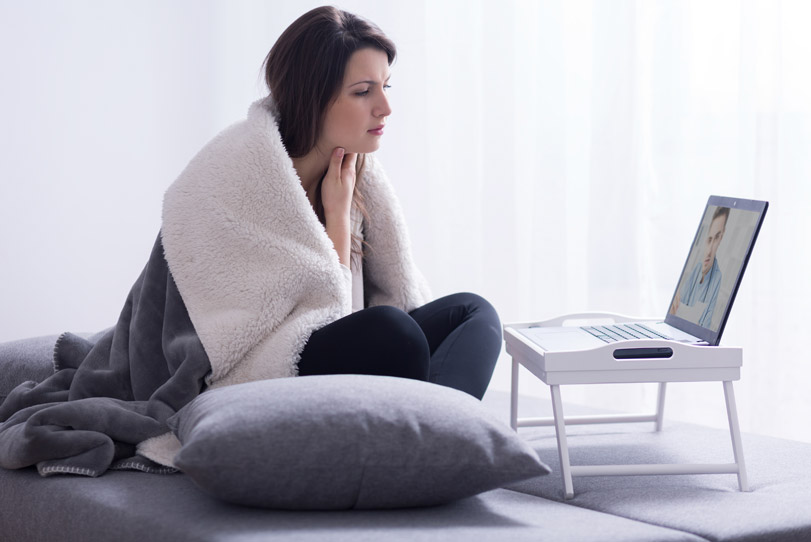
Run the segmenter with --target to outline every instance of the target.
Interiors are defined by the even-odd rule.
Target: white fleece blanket
[[[351,312],[352,303],[350,270],[341,265],[329,237],[313,211],[281,139],[274,116],[271,97],[252,103],[246,120],[229,127],[207,144],[192,160],[166,193],[163,211],[162,240],[168,265],[211,364],[210,386],[217,387],[270,378],[296,376],[299,355],[312,332]],[[365,202],[370,220],[362,225],[364,238],[370,245],[363,262],[364,289],[367,306],[390,305],[409,311],[429,301],[431,296],[425,280],[414,265],[402,212],[385,173],[373,157],[367,154],[362,180]]]

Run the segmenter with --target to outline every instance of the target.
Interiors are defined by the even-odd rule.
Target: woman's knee
[[[477,349],[481,357],[482,370],[491,374],[497,360],[502,347],[502,327],[500,319],[496,310],[491,303],[481,296],[470,292],[464,292],[457,294],[458,302],[463,303],[467,312],[465,324],[476,336]]]
[[[430,360],[430,350],[424,334],[418,324],[405,312],[395,307],[389,306],[376,306],[364,310],[369,329],[367,335],[370,349],[376,352],[379,356],[387,358],[382,362],[401,372],[397,376],[427,380]]]
[[[368,335],[371,339],[394,347],[401,345],[406,348],[413,349],[417,353],[421,353],[423,347],[427,348],[424,335],[416,321],[403,311],[393,306],[377,306],[365,309],[367,321],[369,326]]]
[[[501,336],[501,324],[500,319],[496,310],[490,302],[483,297],[477,294],[469,292],[461,292],[456,294],[451,295],[455,302],[466,307],[470,318],[475,318],[482,321],[498,331],[499,339]]]

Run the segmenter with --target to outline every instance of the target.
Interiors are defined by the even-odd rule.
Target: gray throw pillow
[[[488,414],[478,400],[460,391],[430,383],[390,377],[359,375],[325,375],[259,381],[204,392],[169,420],[183,447],[174,459],[176,466],[212,495],[231,503],[277,509],[363,509],[426,506],[440,504],[550,472],[529,446],[505,424]]]

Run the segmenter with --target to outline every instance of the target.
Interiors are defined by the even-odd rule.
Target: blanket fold
[[[136,462],[140,470],[164,472],[164,468],[135,457],[137,444],[168,431],[166,420],[200,393],[210,368],[206,354],[195,332],[167,266],[159,236],[143,271],[133,286],[117,323],[94,343],[70,333],[63,334],[57,342],[54,353],[55,373],[39,384],[25,383],[14,389],[0,406],[0,467],[18,469],[36,464],[42,474],[70,473],[99,476],[116,462]]]

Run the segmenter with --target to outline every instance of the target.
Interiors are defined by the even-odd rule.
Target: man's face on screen
[[[719,246],[723,237],[725,231],[726,219],[725,215],[714,218],[710,226],[708,235],[705,242],[705,254],[702,263],[702,279],[711,269]]]

